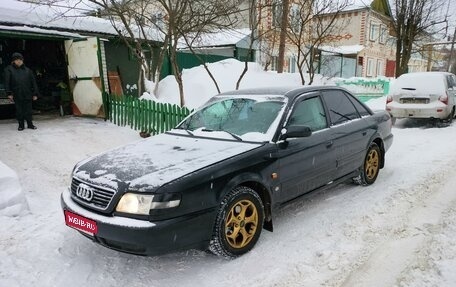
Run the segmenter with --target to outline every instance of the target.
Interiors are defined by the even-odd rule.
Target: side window
[[[371,113],[364,105],[359,102],[359,100],[348,94],[344,93],[344,94],[348,95],[347,96],[353,104],[360,115],[361,117],[371,115]]]
[[[324,108],[320,99],[317,95],[316,97],[309,98],[297,103],[294,108],[290,117],[289,124],[292,125],[302,125],[309,126],[313,132],[327,127],[327,122]]]
[[[336,125],[350,120],[355,119],[360,117],[355,107],[344,92],[335,90],[322,91],[323,98],[328,108],[331,121],[332,125]]]
[[[454,80],[455,80],[454,77],[455,76],[450,75],[448,76],[447,77],[447,84],[448,88],[453,88],[456,84]]]

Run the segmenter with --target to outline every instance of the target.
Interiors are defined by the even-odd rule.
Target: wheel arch
[[[238,175],[233,178],[227,183],[222,191],[218,195],[218,201],[220,202],[223,197],[227,194],[234,188],[238,186],[244,186],[252,189],[259,195],[264,207],[264,221],[263,228],[269,231],[273,232],[272,217],[272,196],[271,192],[267,187],[267,185],[263,179],[259,174],[253,173],[244,173]]]
[[[385,149],[383,141],[380,137],[377,137],[370,141],[376,143],[379,148],[380,148],[381,154],[380,164],[380,168],[383,168],[385,164]]]

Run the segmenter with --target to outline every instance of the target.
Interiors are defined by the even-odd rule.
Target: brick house
[[[336,33],[329,35],[323,45],[319,46],[320,57],[320,73],[327,76],[350,77],[356,76],[361,77],[377,77],[381,76],[394,77],[395,73],[395,38],[391,35],[392,17],[391,9],[387,0],[373,0],[369,6],[356,5],[348,7],[337,16],[336,22],[346,21],[342,28]],[[331,15],[323,15],[320,17],[328,17]]]

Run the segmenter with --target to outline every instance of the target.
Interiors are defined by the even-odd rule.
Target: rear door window
[[[322,95],[325,102],[327,106],[329,111],[329,115],[332,125],[336,125],[355,119],[360,118],[360,116],[354,105],[343,91],[335,90],[328,90],[326,91],[322,91]]]
[[[352,96],[346,93],[343,93],[347,95],[347,96],[353,104],[360,115],[362,117],[366,116],[371,115],[371,112],[355,98]]]
[[[456,86],[455,80],[453,76],[454,75],[448,75],[447,78],[447,85],[448,89],[452,88]]]

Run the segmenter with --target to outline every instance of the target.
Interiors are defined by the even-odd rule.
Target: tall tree
[[[392,9],[394,21],[393,22],[394,31],[397,39],[396,48],[396,77],[400,76],[408,71],[408,64],[414,50],[414,45],[423,38],[437,33],[446,28],[446,24],[448,20],[448,11],[447,9],[449,1],[455,0],[392,0],[393,5]]]
[[[109,19],[121,38],[137,55],[142,67],[141,71],[148,75],[155,75],[156,89],[159,82],[161,63],[165,56],[169,57],[173,74],[179,87],[180,101],[181,106],[185,106],[184,87],[181,68],[178,59],[178,50],[185,41],[188,45],[192,43],[188,37],[190,34],[197,35],[208,32],[212,32],[234,26],[236,19],[235,14],[238,13],[240,0],[220,0],[216,1],[204,0],[85,0],[99,7],[102,16]],[[159,62],[149,66],[144,56],[150,45],[151,36],[159,34],[163,44],[159,48]],[[58,0],[43,0],[42,5],[56,2]],[[158,68],[151,71],[152,66]]]
[[[349,0],[295,0],[290,9],[290,17],[288,33],[288,39],[296,49],[297,53],[297,65],[303,86],[306,82],[304,75],[309,74],[309,85],[313,83],[315,72],[315,52],[318,47],[326,41],[332,32],[345,28],[348,23],[344,18],[337,21],[340,11],[344,10],[349,3]]]
[[[290,0],[283,0],[282,3],[282,16],[280,29],[279,44],[278,58],[277,71],[278,73],[282,73],[284,68],[285,56],[286,41],[287,35],[287,31],[289,20],[289,13]]]

